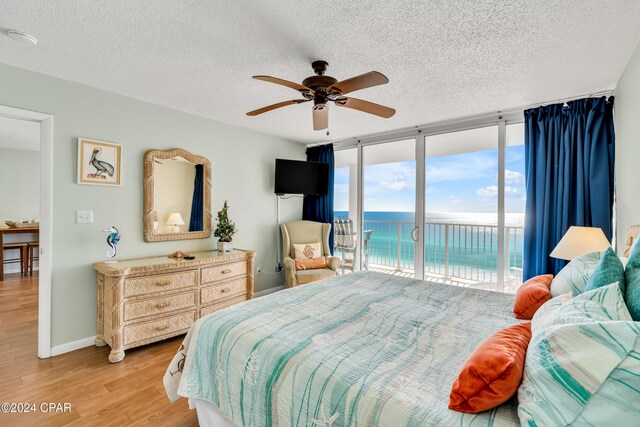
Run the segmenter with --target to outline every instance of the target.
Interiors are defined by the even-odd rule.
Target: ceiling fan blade
[[[247,116],[255,116],[279,108],[290,105],[304,103],[310,101],[305,99],[298,99],[296,100],[291,100],[278,103],[267,106],[250,112],[246,113]]]
[[[348,79],[334,84],[327,89],[327,93],[331,93],[334,89],[339,91],[343,94],[345,94],[359,90],[384,84],[389,82],[388,78],[382,74],[376,71],[372,71],[367,73],[354,77]]]
[[[257,75],[259,76],[253,76],[254,79],[260,80],[277,84],[285,86],[301,92],[307,92],[311,94],[316,93],[312,89],[297,83],[269,76]]]
[[[395,114],[396,110],[382,105],[359,99],[355,98],[346,97],[342,97],[334,101],[337,106],[349,108],[375,115],[385,118],[390,118]]]
[[[322,130],[328,128],[328,106],[325,105],[324,108],[318,108],[314,107],[313,112],[313,127],[315,131]]]

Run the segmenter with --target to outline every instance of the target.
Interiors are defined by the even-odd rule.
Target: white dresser
[[[198,318],[234,304],[253,298],[254,289],[253,264],[256,251],[244,250],[235,250],[225,253],[216,251],[194,252],[195,260],[179,260],[167,257],[156,257],[120,261],[113,263],[97,263],[93,266],[97,273],[97,301],[96,346],[110,345],[109,361],[115,363],[124,359],[125,350],[185,333]]]

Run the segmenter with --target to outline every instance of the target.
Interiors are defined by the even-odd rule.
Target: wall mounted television
[[[275,194],[325,195],[328,193],[329,167],[329,163],[302,161],[280,159],[276,159],[275,164],[275,186],[274,190]]]

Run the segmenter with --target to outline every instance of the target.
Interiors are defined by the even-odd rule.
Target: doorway
[[[3,328],[10,328],[11,340],[22,340],[24,356],[35,353],[37,344],[37,355],[41,358],[51,357],[51,282],[52,162],[52,116],[45,114],[0,105],[0,176],[3,188],[0,194],[3,200],[0,209],[0,225],[2,229],[2,261],[3,272],[0,283],[0,290],[5,294],[1,303],[13,304],[17,319],[9,324],[2,322]],[[6,221],[13,223],[11,227],[7,227]]]

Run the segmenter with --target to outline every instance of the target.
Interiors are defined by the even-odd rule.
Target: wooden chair
[[[342,217],[336,217],[334,220],[334,254],[338,252],[342,253],[342,261],[340,267],[343,274],[345,270],[353,271],[354,267],[354,262],[357,246],[357,233],[354,229],[353,222],[350,218]],[[369,243],[372,230],[364,230],[363,235],[363,266],[366,271],[369,267]],[[351,256],[347,256],[349,253]]]
[[[29,274],[32,275],[33,273],[34,266],[34,262],[35,260],[39,260],[39,250],[38,252],[39,246],[39,242],[29,242],[27,243],[28,247],[28,266]],[[34,256],[33,250],[36,249],[36,255]]]
[[[19,250],[20,254],[20,258],[8,259],[4,258],[4,264],[14,263],[18,261],[20,262],[20,266],[21,274],[26,274],[28,265],[27,264],[28,260],[27,251],[28,244],[24,242],[16,242],[12,243],[3,243],[3,251],[10,250]]]

